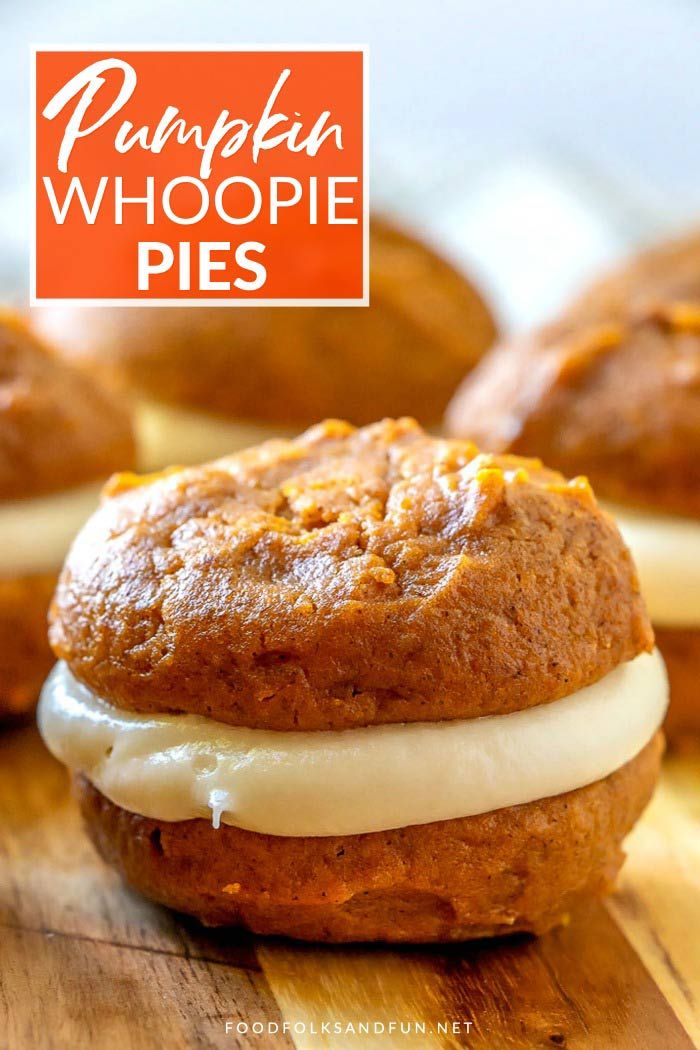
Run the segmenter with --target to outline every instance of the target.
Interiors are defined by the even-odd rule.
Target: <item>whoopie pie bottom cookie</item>
[[[54,661],[47,639],[47,611],[56,583],[56,573],[44,573],[12,578],[0,578],[0,720],[23,715],[34,707],[42,684]]]
[[[261,934],[280,934],[307,940],[332,941],[444,942],[525,931],[540,934],[563,922],[579,901],[608,892],[624,858],[620,844],[647,804],[657,778],[664,744],[659,732],[636,757],[608,777],[565,794],[480,815],[367,834],[315,838],[262,835],[224,824],[215,830],[207,819],[167,822],[143,818],[110,802],[83,776],[76,776],[75,785],[88,832],[101,855],[134,887],[157,902],[196,916],[207,925],[239,925]]]

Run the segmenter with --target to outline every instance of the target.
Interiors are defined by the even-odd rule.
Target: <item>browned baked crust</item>
[[[700,306],[673,302],[660,307],[644,317],[620,323],[569,328],[565,321],[493,351],[462,384],[447,411],[447,432],[479,442],[486,449],[542,456],[546,462],[567,474],[587,474],[598,496],[700,518]]]
[[[662,748],[660,732],[634,760],[601,782],[556,797],[466,818],[351,837],[291,838],[263,835],[227,826],[214,830],[206,820],[165,823],[134,815],[109,802],[85,778],[77,777],[76,788],[88,830],[101,855],[143,894],[176,909],[196,916],[207,924],[243,926],[260,933],[326,941],[448,941],[525,931],[540,933],[561,922],[584,899],[608,892],[624,857],[619,845],[646,805],[657,778]]]
[[[700,230],[694,230],[684,235],[658,244],[627,259],[618,267],[597,280],[576,299],[566,312],[566,316],[576,324],[625,319],[631,315],[643,315],[660,304],[670,301],[700,302]]]
[[[364,424],[386,415],[412,413],[428,424],[438,423],[455,385],[495,338],[495,324],[486,305],[471,283],[423,243],[377,219],[371,227],[370,308],[133,309],[40,311],[36,323],[73,359],[97,368],[101,374],[154,398],[219,413],[242,420],[285,426],[307,426],[325,416],[344,417]]]
[[[127,411],[86,376],[53,356],[30,332],[19,318],[7,311],[0,313],[0,499],[10,499],[52,492],[108,476],[112,471],[130,467],[134,461],[134,443]]]
[[[677,628],[655,627],[656,641],[665,661],[669,679],[671,701],[664,728],[670,743],[674,746],[683,746],[691,739],[700,740],[700,628]]]
[[[0,578],[0,719],[23,714],[33,708],[44,680],[54,662],[47,638],[47,612],[56,581],[56,574],[40,574],[11,579]]]
[[[473,717],[521,709],[571,694],[653,645],[631,558],[611,519],[598,509],[589,487],[543,469],[538,461],[478,456],[473,445],[429,438],[413,420],[386,421],[358,431],[346,423],[327,421],[293,441],[275,441],[198,468],[174,470],[142,481],[130,475],[115,484],[116,497],[104,503],[73,546],[57,590],[50,629],[54,651],[96,692],[119,706],[140,710],[193,711],[233,724],[288,730],[336,728],[379,723]]]

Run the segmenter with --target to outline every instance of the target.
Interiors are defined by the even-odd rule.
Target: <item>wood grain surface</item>
[[[0,1047],[4,1050],[115,1048],[125,1050],[238,1047],[359,1048],[392,1047],[557,1048],[596,1050],[679,1050],[700,1046],[700,758],[683,757],[667,762],[660,791],[628,843],[629,858],[615,896],[578,914],[569,926],[544,937],[426,949],[322,948],[206,930],[132,895],[98,859],[83,834],[64,771],[45,751],[33,727],[23,727],[0,735]]]

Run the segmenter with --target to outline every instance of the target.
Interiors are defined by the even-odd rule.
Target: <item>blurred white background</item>
[[[339,42],[368,43],[371,49],[372,193],[374,202],[402,215],[440,241],[452,254],[476,267],[510,324],[526,324],[548,315],[580,280],[625,249],[700,214],[700,2],[677,0],[357,0],[343,5],[326,0],[259,0],[244,3],[239,0],[0,0],[2,62],[0,68],[0,289],[20,300],[26,284],[29,183],[29,43],[127,44],[132,43]]]

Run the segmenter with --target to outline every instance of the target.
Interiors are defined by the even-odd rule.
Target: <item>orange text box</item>
[[[291,50],[37,50],[35,57],[35,193],[36,227],[32,276],[32,301],[72,300],[90,303],[217,304],[367,303],[366,56],[362,48]]]

